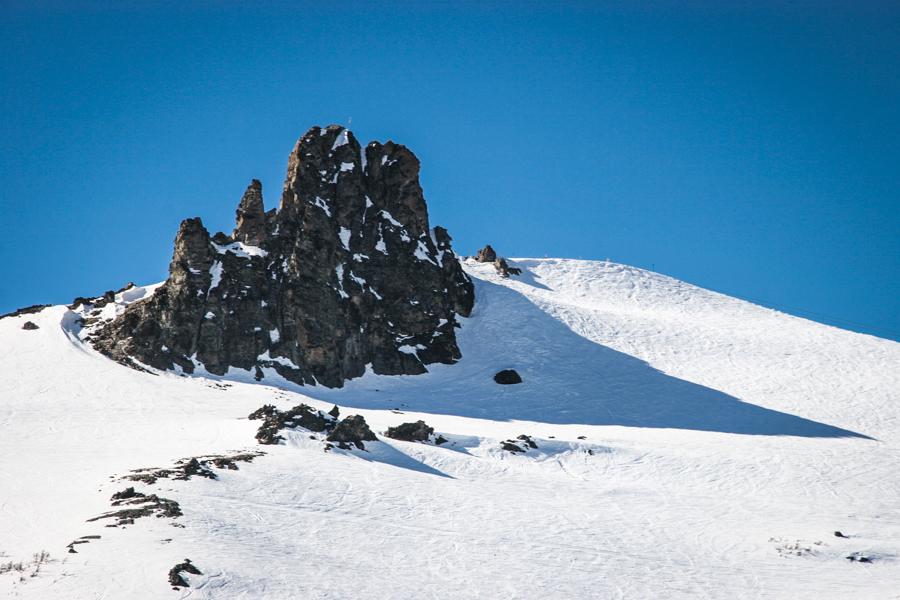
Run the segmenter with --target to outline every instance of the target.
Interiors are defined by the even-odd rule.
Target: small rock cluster
[[[52,306],[48,304],[39,304],[37,305],[33,305],[26,307],[20,308],[14,311],[0,315],[0,319],[11,317],[15,317],[24,315],[29,314],[34,314],[38,313],[44,309]]]
[[[475,261],[483,263],[492,263],[497,271],[503,278],[507,278],[511,275],[521,275],[521,269],[517,267],[511,267],[505,259],[498,256],[490,244],[488,244],[475,255]]]
[[[344,449],[355,447],[364,451],[364,441],[376,441],[377,439],[362,416],[355,414],[339,420],[339,409],[335,406],[327,414],[305,404],[301,404],[282,412],[272,405],[265,405],[250,414],[249,419],[263,421],[256,434],[256,438],[259,443],[273,445],[285,440],[279,433],[282,429],[302,428],[315,433],[327,432],[326,441],[331,442],[325,446],[326,451],[335,446]]]

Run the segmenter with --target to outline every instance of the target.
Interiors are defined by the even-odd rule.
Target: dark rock
[[[25,330],[36,330],[40,327],[31,321],[27,321],[23,324],[22,329]]]
[[[499,372],[494,375],[494,381],[499,384],[506,385],[523,383],[519,374],[514,369],[507,369]]]
[[[161,370],[178,368],[190,374],[200,367],[213,374],[224,375],[230,367],[249,370],[262,380],[268,369],[295,383],[341,387],[345,380],[363,375],[368,363],[377,374],[423,374],[430,363],[454,364],[461,356],[456,339],[457,315],[468,316],[474,303],[473,287],[452,250],[450,236],[440,227],[431,228],[419,178],[419,160],[402,144],[372,142],[362,150],[350,131],[334,125],[324,129],[314,127],[298,141],[289,159],[288,172],[279,210],[265,213],[260,182],[253,181],[240,201],[232,244],[213,241],[199,219],[185,219],[179,230],[167,281],[151,296],[130,306],[91,336],[96,349],[125,364],[135,366],[137,361]]]
[[[523,434],[518,436],[517,435],[517,439],[523,441],[529,448],[535,449],[539,447],[537,445],[530,436]]]
[[[340,411],[337,405],[334,405],[332,409],[328,411],[329,415],[336,419],[339,418]]]
[[[438,435],[434,442],[436,446],[437,445],[441,445],[448,442],[448,440],[441,435]]]
[[[844,538],[848,538],[848,536],[847,536],[840,531],[834,531],[834,535],[835,537]]]
[[[528,449],[536,449],[539,447],[530,436],[523,434],[518,436],[514,441],[512,439],[501,442],[501,449],[516,453],[522,453],[527,452]]]
[[[420,420],[414,423],[404,423],[395,427],[389,427],[385,433],[387,437],[394,439],[405,441],[428,442],[435,428],[428,426],[424,421]]]
[[[183,578],[182,573],[187,573],[197,575],[203,574],[198,568],[193,565],[190,559],[185,558],[183,562],[175,565],[168,573],[168,580],[170,585],[176,590],[180,587],[189,587],[187,581]]]
[[[376,441],[377,439],[375,435],[371,430],[362,416],[358,415],[352,415],[340,421],[326,438],[327,441],[337,443],[338,447],[345,449],[351,449],[350,445],[351,443],[359,449],[365,449],[363,441]]]
[[[19,316],[29,314],[35,314],[40,312],[44,309],[53,306],[48,304],[39,304],[17,309],[14,311],[0,315],[0,319]]]
[[[525,452],[525,449],[515,443],[511,441],[502,441],[501,444],[501,448],[504,450],[515,453],[521,453]]]
[[[497,260],[497,255],[490,243],[476,253],[475,259],[477,262],[488,263],[492,263]]]
[[[134,487],[127,487],[127,488],[112,495],[112,501],[127,499],[136,497],[138,495],[135,491]]]

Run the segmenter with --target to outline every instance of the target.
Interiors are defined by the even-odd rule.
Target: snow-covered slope
[[[490,265],[466,264],[476,283],[476,309],[459,334],[463,360],[413,377],[366,376],[339,390],[262,385],[237,371],[221,379],[136,372],[98,355],[78,341],[76,316],[62,306],[0,322],[0,563],[30,561],[33,553],[50,552],[50,562],[0,574],[0,596],[31,598],[823,598],[898,598],[900,575],[900,344],[785,315],[650,272],[608,262],[521,259],[522,277],[502,280]],[[321,438],[291,431],[281,446],[257,446],[248,413],[268,402],[286,409],[302,402],[364,416],[376,431],[421,418],[451,441],[441,446],[382,439],[363,450],[324,452]],[[247,450],[267,452],[236,470],[217,469],[218,479],[158,480],[154,485],[118,479],[135,468],[172,466],[179,458]],[[174,519],[149,517],[118,529],[89,519],[110,510],[110,496],[128,486],[179,502],[183,516]],[[203,574],[185,576],[192,587],[172,592],[166,573],[188,556]],[[521,434],[531,435],[539,447],[519,455],[500,450],[500,442]],[[503,368],[516,368],[525,382],[501,387],[491,377]],[[91,534],[100,536],[67,552],[66,544]],[[134,289],[118,301],[134,301],[142,292]],[[41,328],[21,330],[28,319]]]

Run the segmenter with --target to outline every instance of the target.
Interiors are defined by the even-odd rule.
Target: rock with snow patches
[[[327,441],[336,443],[341,449],[351,449],[350,443],[359,449],[364,449],[364,441],[376,441],[377,438],[361,415],[353,415],[347,417],[339,422],[326,438]]]
[[[494,381],[499,384],[504,385],[518,384],[523,382],[521,376],[513,369],[506,369],[498,372],[494,375]]]
[[[277,374],[294,383],[341,387],[345,380],[363,375],[368,367],[377,374],[417,374],[427,372],[426,364],[456,362],[461,356],[456,339],[457,316],[469,316],[474,300],[473,286],[452,250],[450,237],[444,228],[431,228],[419,178],[419,160],[402,144],[372,142],[362,149],[350,131],[334,124],[326,128],[312,127],[297,143],[289,158],[287,177],[278,209],[265,212],[260,182],[253,180],[237,208],[237,224],[232,234],[211,236],[198,218],[184,220],[178,232],[167,281],[151,296],[135,303],[91,337],[97,349],[125,364],[224,375],[231,368],[252,372],[260,380]]]
[[[404,423],[395,427],[389,427],[385,433],[387,437],[403,441],[428,442],[435,429],[429,426],[423,421],[419,420],[420,421]]]

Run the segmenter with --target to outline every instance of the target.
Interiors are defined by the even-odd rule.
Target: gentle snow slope
[[[52,556],[35,577],[15,571],[0,574],[0,595],[27,598],[773,598],[898,598],[900,535],[900,344],[788,316],[639,269],[604,262],[522,259],[523,277],[500,280],[490,265],[466,264],[476,281],[476,310],[460,332],[463,360],[416,377],[366,376],[339,390],[241,383],[249,374],[232,371],[225,379],[139,373],[96,355],[78,340],[75,314],[63,307],[0,321],[0,561],[21,561],[44,549]],[[421,417],[452,441],[441,447],[383,439],[361,451],[324,453],[322,441],[294,431],[281,446],[257,446],[248,413],[266,402],[285,408],[303,402],[363,415],[376,431]],[[258,448],[268,453],[236,471],[219,470],[219,479],[161,480],[152,485],[117,480],[133,468],[170,465],[181,457]],[[179,502],[185,515],[175,520],[147,517],[121,529],[85,521],[110,509],[109,497],[129,485]],[[204,574],[187,577],[193,587],[177,592],[167,586],[167,571],[188,556]],[[540,447],[521,456],[499,450],[499,442],[523,433],[533,436]],[[498,387],[491,376],[504,367],[520,371],[524,384]],[[64,546],[84,534],[103,536],[67,554]],[[874,560],[867,565],[844,558],[857,552]],[[132,290],[119,303],[137,300],[144,290]],[[41,326],[33,332],[20,329],[27,319]]]

